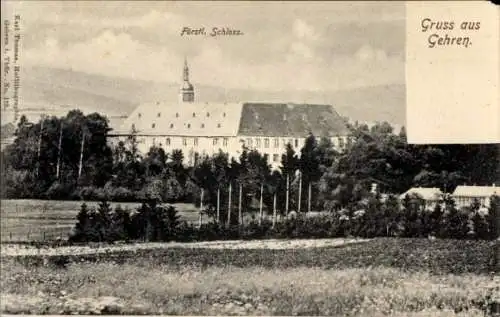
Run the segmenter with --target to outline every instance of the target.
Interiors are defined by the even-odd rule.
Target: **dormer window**
[[[195,117],[196,117],[196,114],[193,112],[192,116]]]
[[[161,114],[160,111],[157,115],[157,117],[161,117]]]
[[[207,117],[210,117],[210,113],[208,111],[206,114]]]
[[[176,113],[176,117],[178,118],[179,117],[179,113]]]
[[[170,128],[173,128],[174,126],[174,124],[170,124]]]
[[[189,128],[192,126],[188,123],[187,126]]]
[[[201,128],[204,128],[205,126],[205,124],[203,122],[201,125]]]
[[[152,126],[152,128],[155,128],[155,123],[153,123]]]
[[[220,128],[221,126],[220,122],[219,124],[218,122],[217,127]]]
[[[138,117],[141,118],[142,117],[141,113],[138,113]]]
[[[224,117],[226,117],[226,113],[224,111],[223,116]]]

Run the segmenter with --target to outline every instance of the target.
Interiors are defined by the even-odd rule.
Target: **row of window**
[[[262,139],[258,138],[255,139],[255,141],[251,138],[246,138],[246,140],[244,139],[240,139],[240,143],[244,143],[245,145],[249,147],[253,147],[255,143],[256,148],[261,148],[263,144],[264,149],[265,148],[270,148],[270,146],[271,140],[268,138],[264,138],[262,143]],[[299,147],[299,139],[295,139],[289,138],[291,139],[282,139],[282,146],[285,147],[288,143],[297,148]],[[279,148],[280,146],[280,142],[279,138],[274,138],[273,141],[273,147],[275,148]]]
[[[182,137],[182,142],[183,146],[187,146],[189,142],[187,141],[191,139],[191,138],[188,138],[184,137],[183,139]],[[222,138],[222,145],[225,147],[229,146],[228,145],[228,138]],[[194,146],[198,146],[198,137],[193,137],[195,138],[192,138],[192,143]],[[219,138],[213,138],[212,141],[213,145],[215,146],[219,145]],[[166,138],[165,140],[165,144],[166,146],[170,146],[171,144],[171,138]],[[154,139],[153,137],[153,143],[157,142],[156,141],[155,137]]]
[[[268,138],[264,138],[262,143],[262,139],[258,138],[254,139],[250,138],[240,139],[240,143],[244,143],[246,146],[251,147],[255,146],[257,148],[262,148],[262,146],[265,148],[270,148],[270,144],[271,140]],[[298,137],[294,139],[290,138],[288,139],[282,139],[282,147],[286,147],[287,144],[291,144],[293,147],[298,148],[300,144]],[[273,144],[273,148],[280,148],[280,142],[279,138],[274,138],[272,142]],[[339,138],[339,147],[344,148],[346,144],[344,138]],[[352,140],[348,139],[347,143],[350,144]]]
[[[160,112],[156,114],[159,119],[161,116],[161,112]],[[206,117],[210,117],[210,113],[208,111],[206,114]],[[192,114],[193,119],[195,116],[196,118],[196,114],[194,111]],[[138,117],[141,118],[142,116],[142,114],[140,113],[138,113]],[[225,112],[221,115],[224,117],[226,117],[226,113]],[[176,113],[176,117],[178,118],[179,117],[179,113]]]
[[[262,139],[256,137],[255,142],[255,148],[262,148],[262,144],[264,148],[270,148],[270,142],[271,142],[269,138],[264,138],[262,143]],[[299,146],[299,139],[289,138],[291,139],[282,139],[282,147],[284,148],[288,144],[290,144],[296,148],[300,147]],[[240,143],[244,143],[247,147],[253,147],[254,143],[252,138],[246,138],[246,140],[240,138]],[[279,148],[279,138],[273,138],[273,148]],[[342,149],[345,145],[344,139],[339,138],[339,145]],[[218,145],[219,138],[213,138],[212,141],[214,146]],[[198,138],[194,136],[193,141],[193,145],[198,146]],[[227,146],[228,142],[228,138],[223,138],[223,146]],[[189,138],[183,138],[182,141],[184,146],[187,146],[188,141],[186,140]],[[171,142],[170,138],[166,138],[166,145],[170,146]],[[153,143],[155,143],[155,138],[153,138]]]
[[[151,126],[153,129],[156,128],[156,124],[154,123],[153,122]],[[174,128],[174,124],[172,122],[170,125],[170,128]],[[191,124],[189,122],[187,125],[187,128],[191,128]],[[201,125],[201,128],[205,128],[205,124],[203,122]],[[217,128],[221,128],[221,124],[219,122],[217,125]]]

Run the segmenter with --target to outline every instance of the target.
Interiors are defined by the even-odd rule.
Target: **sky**
[[[405,11],[404,2],[185,2],[166,1],[162,2],[74,1],[57,2],[41,1],[2,1],[2,16],[21,14],[22,40],[21,60],[24,66],[40,66],[69,69],[110,76],[175,83],[181,80],[183,60],[186,56],[190,66],[192,83],[221,86],[229,88],[250,88],[276,91],[293,89],[316,91],[331,91],[379,85],[404,84]],[[180,35],[183,27],[204,28],[209,32],[214,27],[240,30],[245,35],[220,37]]]

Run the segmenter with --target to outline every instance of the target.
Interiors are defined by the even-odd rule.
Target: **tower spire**
[[[184,57],[184,61],[183,78],[184,82],[189,82],[189,68],[187,63],[187,59],[188,58]]]
[[[187,60],[186,56],[184,59],[183,78],[183,82],[180,91],[180,101],[183,102],[194,102],[194,90],[193,86],[189,81],[189,69],[187,61]]]

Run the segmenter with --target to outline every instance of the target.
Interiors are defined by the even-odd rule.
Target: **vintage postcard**
[[[73,315],[412,316],[500,316],[500,202],[499,7],[489,2],[263,1],[2,1],[1,50],[2,54],[0,191],[1,219],[0,258],[0,314]]]

